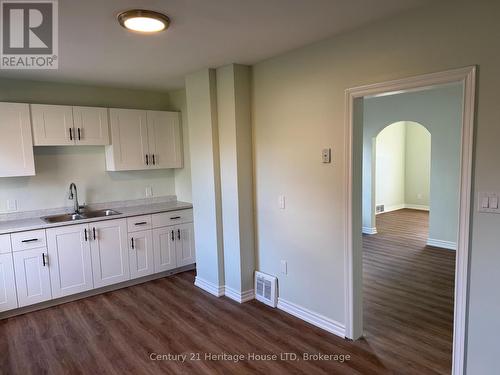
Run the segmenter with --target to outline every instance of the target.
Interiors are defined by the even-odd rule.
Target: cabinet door
[[[109,145],[109,133],[108,112],[107,108],[91,107],[79,107],[73,106],[73,112],[75,133],[76,145]]]
[[[177,267],[192,264],[196,262],[195,256],[194,235],[194,228],[192,223],[191,223],[177,225],[175,228],[176,251],[177,261]]]
[[[154,168],[182,168],[182,157],[180,123],[180,116],[178,112],[152,111],[147,111],[148,132],[150,157]]]
[[[16,285],[15,281],[12,254],[8,253],[6,254],[1,254],[0,257],[0,312],[9,310],[17,308],[18,304],[16,290]]]
[[[139,110],[119,109],[110,109],[111,146],[106,147],[106,158],[107,170],[113,171],[128,170],[136,170],[149,169],[149,157],[147,128],[146,111]]]
[[[46,105],[31,104],[31,106],[34,143],[35,146],[47,146],[70,145],[75,144],[75,136],[73,120],[72,106]]]
[[[50,229],[47,230],[47,237],[52,294],[53,298],[57,298],[93,289],[92,271],[90,249],[89,236],[87,225],[74,225]]]
[[[50,277],[48,263],[51,260],[46,257],[47,250],[44,248],[34,248],[36,249],[25,250],[13,253],[14,266],[16,278],[17,291],[19,307],[27,306],[52,299],[51,292]]]
[[[169,270],[177,267],[175,234],[175,227],[171,226],[155,229],[153,231],[153,239],[154,259],[155,273]]]
[[[149,275],[154,273],[154,262],[153,247],[152,230],[146,230],[129,234],[129,252],[130,274],[131,279]]]
[[[29,107],[29,104],[7,103],[0,103],[0,128],[2,132],[0,139],[0,177],[23,176],[28,176],[35,175],[33,144],[31,131]]]
[[[91,232],[91,252],[94,287],[101,287],[125,281],[130,279],[129,258],[128,254],[127,233],[126,219],[118,219],[93,223],[88,226]]]

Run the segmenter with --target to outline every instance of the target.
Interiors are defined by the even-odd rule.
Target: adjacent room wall
[[[406,168],[405,164],[406,156],[406,126],[405,122],[397,122],[386,127],[376,136],[376,147],[375,151],[376,155],[375,167],[376,173],[375,179],[376,205],[383,204],[386,211],[402,208],[405,203],[405,174]]]
[[[254,167],[255,173],[257,268],[262,271],[279,276],[280,297],[338,323],[344,323],[345,306],[344,263],[346,215],[345,194],[345,89],[357,86],[471,65],[479,64],[478,98],[474,166],[474,191],[500,191],[500,156],[498,144],[500,137],[498,94],[500,83],[500,51],[496,47],[500,38],[500,2],[480,0],[470,1],[439,2],[368,26],[355,31],[314,44],[256,64],[253,70]],[[498,372],[498,335],[500,331],[500,299],[495,298],[494,285],[500,284],[500,253],[497,248],[500,241],[500,215],[481,214],[474,210],[472,223],[470,289],[467,359],[467,373],[477,375]],[[321,148],[332,146],[332,165],[321,164]],[[279,210],[278,199],[279,194],[286,194],[286,210]],[[280,260],[288,260],[288,275],[282,275],[280,271]],[[477,201],[473,199],[472,203],[476,209]]]
[[[458,212],[461,126],[463,89],[461,84],[453,84],[422,91],[370,98],[364,99],[364,119],[363,123],[364,153],[371,155],[371,139],[389,124],[402,120],[408,120],[420,123],[428,129],[431,134],[431,156],[429,236],[429,244],[450,248],[456,248],[458,228]],[[363,166],[363,202],[364,208],[363,227],[375,227],[375,216],[374,195],[370,194],[372,179],[369,165],[370,161],[365,158],[367,164]]]
[[[176,191],[174,170],[137,171],[123,172],[105,172],[104,146],[59,146],[57,147],[35,147],[35,158],[36,176],[32,177],[0,178],[0,213],[6,210],[6,200],[16,199],[18,211],[22,211],[70,206],[72,202],[67,199],[67,192],[70,182],[75,182],[79,190],[80,202],[93,203],[131,199],[144,198],[146,187],[151,187],[154,196],[175,195]],[[52,104],[131,108],[161,110],[182,110],[182,102],[178,100],[179,94],[174,93],[174,103],[170,105],[168,92],[161,92],[82,85],[6,79],[0,79],[0,101]],[[181,189],[183,198],[190,198],[185,189]],[[189,166],[189,160],[185,160],[185,165]]]
[[[405,122],[406,130],[406,135],[405,144],[406,148],[405,159],[405,206],[412,208],[428,209],[430,204],[430,184],[431,162],[431,135],[427,129],[418,123],[412,122]]]
[[[431,136],[429,131],[423,126],[415,122],[402,121],[390,125],[385,128],[377,135],[374,150],[376,157],[375,165],[376,174],[375,181],[376,205],[384,205],[385,212],[403,208],[409,208],[429,210],[430,182]]]

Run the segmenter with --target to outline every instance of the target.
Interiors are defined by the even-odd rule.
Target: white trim
[[[227,286],[225,286],[224,289],[224,295],[229,298],[239,303],[243,303],[254,299],[255,298],[255,294],[253,289],[242,292],[238,292],[238,291]]]
[[[428,238],[426,243],[429,246],[437,247],[446,249],[451,250],[457,250],[457,243],[455,242],[436,239]]]
[[[405,204],[401,204],[389,206],[384,207],[384,211],[380,212],[376,212],[376,215],[399,210],[404,209],[409,209],[420,210],[429,211],[431,207],[424,205],[419,205],[409,204],[403,203]]]
[[[290,302],[285,300],[281,298],[278,298],[278,303],[277,308],[290,314],[309,323],[327,331],[343,338],[345,338],[345,327],[340,323],[303,307]]]
[[[197,276],[196,276],[194,284],[196,286],[217,297],[220,297],[224,295],[224,286],[219,286],[213,283],[207,281]]]
[[[378,233],[376,227],[362,227],[362,233],[365,234],[371,235],[376,234]]]
[[[459,235],[458,237],[456,263],[453,349],[453,356],[452,375],[460,375],[464,373],[466,335],[469,247],[472,182],[473,135],[475,112],[476,66],[471,66],[463,68],[352,88],[346,90],[345,115],[345,153],[346,161],[345,176],[346,180],[345,189],[346,204],[345,249],[345,314],[346,318],[345,327],[346,337],[356,339],[362,335],[362,289],[361,276],[359,270],[359,254],[354,254],[353,245],[354,241],[353,224],[353,157],[354,101],[367,96],[401,91],[406,92],[410,90],[421,90],[449,83],[464,83],[462,126],[460,183]]]
[[[430,211],[430,207],[426,205],[422,205],[408,204],[403,205],[405,206],[404,208],[417,210]]]
[[[385,206],[384,204],[384,211],[380,212],[376,212],[376,216],[377,215],[385,213],[394,211],[399,210],[406,208],[405,204],[397,204],[399,205]]]

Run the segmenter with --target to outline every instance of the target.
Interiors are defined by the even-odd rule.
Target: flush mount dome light
[[[134,9],[135,10],[130,10],[120,13],[117,17],[120,25],[127,29],[134,31],[146,33],[153,33],[162,31],[168,28],[171,20],[164,14],[148,10],[144,10]]]

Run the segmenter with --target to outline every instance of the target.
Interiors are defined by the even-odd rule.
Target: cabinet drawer
[[[12,251],[11,244],[11,239],[9,234],[5,234],[7,235],[0,235],[0,254],[9,253]]]
[[[37,248],[46,247],[46,241],[45,230],[36,230],[34,231],[22,232],[18,233],[14,233],[11,235],[12,245],[13,252]]]
[[[127,223],[128,231],[129,233],[139,231],[150,229],[152,228],[152,224],[151,215],[141,215],[143,216],[138,216],[127,218]]]
[[[193,222],[193,213],[191,209],[184,210],[174,211],[156,214],[152,215],[153,227],[155,228],[173,225],[184,223]]]

